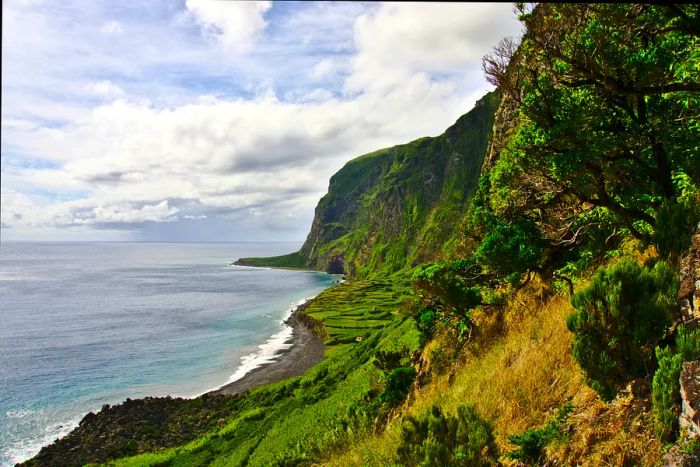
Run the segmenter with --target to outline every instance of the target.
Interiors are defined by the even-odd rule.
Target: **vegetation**
[[[442,135],[382,150],[352,160],[331,179],[328,194],[320,200],[310,234],[300,252],[280,257],[244,259],[241,264],[322,269],[345,274],[352,280],[326,290],[305,309],[305,318],[327,345],[327,359],[302,376],[256,389],[232,401],[225,420],[188,444],[114,461],[125,465],[435,465],[480,464],[524,462],[563,465],[657,465],[664,443],[677,435],[678,376],[683,360],[700,357],[699,334],[678,326],[678,263],[700,221],[700,83],[700,8],[695,5],[585,4],[540,4],[534,7],[519,6],[526,32],[520,44],[506,39],[484,61],[487,78],[499,86]]]
[[[444,415],[439,407],[433,406],[417,418],[409,416],[405,419],[401,437],[401,443],[398,448],[398,458],[403,465],[410,466],[457,466],[461,465],[480,466],[486,466],[495,464],[496,456],[496,449],[491,428],[487,422],[478,416],[475,410],[469,406],[462,406],[458,407],[456,416]]]
[[[548,421],[544,427],[537,429],[531,428],[521,435],[511,435],[508,440],[519,448],[506,454],[509,458],[525,462],[529,464],[535,464],[540,463],[544,454],[544,448],[550,443],[555,440],[561,442],[566,441],[566,433],[563,432],[562,427],[573,408],[572,403],[568,403],[561,408],[556,416]]]
[[[260,257],[240,258],[235,263],[235,265],[261,267],[273,267],[297,269],[307,269],[306,259],[297,252],[290,254],[272,257]]]
[[[666,440],[673,440],[677,432],[680,408],[679,379],[683,362],[695,360],[700,358],[700,330],[696,329],[690,330],[681,325],[677,331],[675,352],[668,347],[662,348],[656,347],[656,358],[658,362],[658,368],[654,374],[652,386],[652,396],[653,412],[656,422],[657,434]]]
[[[664,335],[678,309],[677,299],[678,283],[667,263],[659,262],[652,268],[641,266],[634,260],[625,259],[608,268],[600,268],[588,287],[574,295],[572,301],[575,311],[567,319],[569,330],[574,333],[573,354],[583,369],[593,388],[610,401],[619,389],[633,378],[651,374],[653,366],[653,348]]]

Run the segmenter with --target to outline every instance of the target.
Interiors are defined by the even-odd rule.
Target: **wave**
[[[291,341],[293,334],[293,328],[286,323],[293,313],[300,307],[307,303],[311,298],[301,299],[290,307],[279,322],[284,326],[282,330],[270,337],[265,343],[258,346],[258,351],[249,354],[241,357],[241,362],[237,369],[228,379],[225,383],[221,385],[194,396],[197,397],[203,394],[220,389],[225,386],[231,383],[241,379],[250,372],[262,366],[275,362],[282,353],[293,345]]]
[[[38,433],[34,437],[27,439],[21,439],[21,437],[10,437],[12,433],[5,433],[8,437],[7,445],[0,453],[0,465],[11,465],[28,460],[38,454],[42,447],[46,446],[58,439],[67,436],[72,430],[78,426],[82,416],[74,418],[65,423],[46,423],[47,419],[51,419],[50,414],[43,414],[42,411],[23,410],[14,412],[9,411],[4,414],[9,418],[30,418],[24,423],[39,424],[46,424],[45,428]]]

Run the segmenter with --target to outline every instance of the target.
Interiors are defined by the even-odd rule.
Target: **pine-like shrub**
[[[655,421],[657,435],[664,439],[671,440],[677,427],[678,414],[678,409],[680,405],[679,382],[679,378],[681,370],[682,359],[680,354],[675,354],[668,348],[661,349],[656,347],[656,357],[658,361],[658,368],[654,375],[652,386],[652,409]]]
[[[406,417],[401,434],[401,442],[397,451],[398,459],[402,466],[487,466],[496,464],[497,451],[491,427],[488,422],[481,418],[472,406],[459,406],[457,416],[445,415],[438,407],[433,406],[418,417]]]
[[[600,268],[589,286],[573,296],[572,301],[575,311],[567,317],[568,328],[574,335],[572,353],[582,368],[591,386],[606,400],[611,400],[630,379],[648,374],[653,368],[653,349],[663,336],[678,308],[677,296],[678,282],[667,263],[659,262],[651,269],[631,259],[625,259],[612,266]]]
[[[676,346],[675,353],[668,348],[656,348],[656,355],[658,367],[654,375],[652,386],[652,410],[654,415],[657,435],[669,441],[675,438],[680,407],[680,386],[679,379],[683,362],[700,358],[700,329],[689,330],[683,326],[679,326],[676,338]]]

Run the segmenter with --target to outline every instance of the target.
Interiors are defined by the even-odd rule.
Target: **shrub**
[[[401,366],[402,362],[406,361],[409,351],[405,347],[397,351],[387,350],[378,350],[375,354],[375,358],[373,361],[373,365],[377,368],[386,371],[392,370]]]
[[[386,379],[386,383],[384,391],[380,394],[379,399],[383,402],[391,406],[397,405],[403,401],[408,393],[413,382],[416,376],[416,371],[414,367],[400,367],[394,369],[387,374]]]
[[[416,323],[418,328],[424,336],[428,337],[432,336],[436,325],[440,318],[440,313],[436,311],[431,308],[425,307],[421,307],[418,311],[415,316]]]
[[[497,453],[491,426],[486,421],[479,417],[474,408],[469,406],[459,406],[457,416],[444,415],[438,407],[433,406],[418,417],[407,417],[402,428],[401,439],[397,452],[400,464],[408,466],[455,466],[459,465],[480,466],[495,465]]]
[[[681,355],[677,354],[673,354],[669,348],[663,349],[656,347],[656,355],[658,362],[658,368],[654,375],[652,386],[652,411],[654,416],[657,435],[667,440],[671,440],[677,427],[678,409],[680,404],[679,383],[679,378],[682,364]]]
[[[438,262],[419,266],[414,273],[412,280],[414,285],[428,295],[432,300],[437,301],[447,310],[456,314],[461,317],[468,317],[471,310],[482,303],[481,291],[479,287],[473,287],[457,274],[456,268],[460,267],[460,264]]]
[[[499,220],[489,227],[488,232],[475,253],[480,262],[506,278],[509,282],[514,282],[524,273],[531,269],[536,267],[543,253],[543,242],[540,234],[533,222],[526,220],[510,223]]]
[[[531,428],[521,435],[513,435],[508,438],[509,443],[519,446],[519,448],[507,454],[507,457],[530,464],[536,464],[540,463],[543,453],[544,448],[551,442],[555,440],[565,440],[565,435],[562,431],[562,426],[573,409],[573,405],[567,402],[558,412],[557,416],[548,421],[544,427],[539,429]]]
[[[680,325],[676,338],[676,348],[675,353],[668,348],[656,348],[656,357],[659,364],[652,383],[652,411],[654,416],[657,435],[669,441],[673,439],[676,432],[680,405],[680,388],[679,379],[683,362],[700,358],[700,329],[688,330]]]
[[[695,360],[700,358],[700,329],[688,329],[681,325],[679,326],[676,338],[676,352],[682,356],[683,362]]]
[[[567,317],[568,328],[574,335],[572,352],[584,371],[591,386],[606,400],[612,400],[618,389],[632,378],[647,374],[653,363],[653,348],[664,335],[674,312],[679,308],[676,297],[678,282],[667,263],[659,262],[651,269],[640,265],[631,259],[625,259],[609,268],[601,267],[589,286],[573,296],[572,301],[575,311]]]

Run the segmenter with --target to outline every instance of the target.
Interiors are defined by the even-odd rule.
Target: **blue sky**
[[[480,59],[503,37],[520,35],[521,28],[509,4],[420,4],[188,1],[12,1],[3,1],[1,215],[3,240],[142,240],[213,241],[302,240],[308,231],[317,201],[326,191],[329,177],[351,158],[376,149],[442,132],[490,88],[481,74]]]

